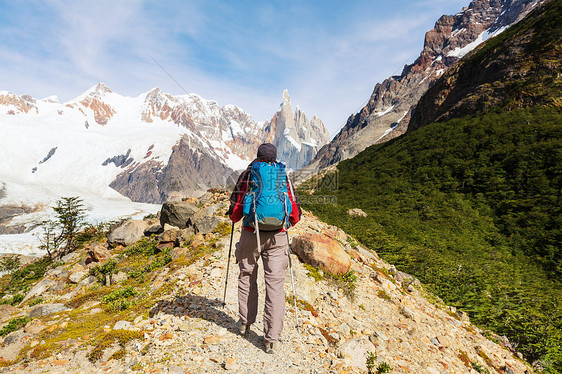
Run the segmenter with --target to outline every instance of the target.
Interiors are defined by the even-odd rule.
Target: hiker
[[[262,258],[264,268],[266,291],[264,314],[264,348],[267,353],[273,353],[273,343],[278,341],[282,331],[285,311],[284,281],[289,259],[289,245],[286,230],[300,220],[301,212],[298,200],[286,175],[284,165],[276,162],[277,154],[276,147],[268,142],[258,147],[257,157],[239,177],[230,199],[231,204],[228,214],[233,222],[243,221],[240,239],[236,246],[235,254],[240,270],[238,281],[238,299],[240,319],[237,328],[241,335],[245,335],[256,319],[258,300],[257,276],[258,270],[258,258]],[[258,209],[282,210],[269,213],[277,214],[284,219],[280,226],[276,219],[268,217],[268,222],[262,225],[261,220],[258,225],[259,239],[255,229],[254,206],[258,206],[256,213]],[[269,188],[276,188],[280,190],[273,194],[277,200],[269,198],[265,203],[263,208],[255,202],[256,195],[253,191],[258,190],[263,191]],[[285,199],[286,203],[279,204],[279,199]],[[261,177],[254,177],[261,171]],[[259,241],[261,248],[257,249]]]

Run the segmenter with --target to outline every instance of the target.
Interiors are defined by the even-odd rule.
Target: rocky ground
[[[132,250],[138,244],[110,245],[103,239],[67,256],[48,270],[43,278],[28,291],[24,300],[14,306],[0,304],[0,322],[4,325],[18,318],[27,317],[25,326],[5,336],[0,352],[3,373],[123,373],[136,372],[159,373],[212,373],[226,371],[237,373],[359,373],[368,371],[367,362],[372,363],[372,372],[411,373],[524,373],[533,371],[510,350],[508,341],[493,336],[494,343],[462,313],[446,306],[436,298],[426,293],[416,279],[397,270],[360,246],[342,231],[324,224],[307,212],[289,234],[299,255],[325,271],[306,265],[293,253],[292,260],[299,305],[297,311],[299,327],[294,307],[288,302],[282,340],[276,345],[274,354],[265,354],[262,344],[263,277],[259,283],[261,300],[258,319],[246,337],[236,334],[237,308],[236,292],[238,268],[231,257],[226,306],[222,306],[230,237],[222,216],[226,207],[226,195],[217,193],[208,196],[205,202],[190,201],[199,207],[200,229],[196,235],[192,229],[180,229],[165,225],[166,231],[156,236],[160,253],[142,258]],[[327,271],[339,266],[351,271],[344,276],[331,276]],[[288,271],[285,286],[288,301],[292,296],[290,275]],[[148,220],[142,226],[141,234],[158,223]],[[113,262],[112,269],[106,272],[91,270]],[[235,243],[241,231],[237,224],[234,236]],[[158,262],[163,254],[169,256],[166,261]]]

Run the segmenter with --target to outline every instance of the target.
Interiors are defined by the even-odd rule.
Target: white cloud
[[[173,94],[183,94],[183,90],[150,58],[149,53],[189,92],[195,92],[222,104],[237,104],[259,120],[270,119],[280,103],[283,89],[289,89],[294,104],[298,104],[310,116],[317,114],[333,132],[369,98],[375,84],[401,71],[404,63],[413,61],[422,48],[424,32],[431,28],[445,8],[461,9],[469,0],[455,0],[456,7],[451,6],[452,0],[418,0],[412,4],[412,10],[397,12],[383,19],[373,18],[370,3],[357,5],[349,22],[336,25],[324,22],[312,5],[292,4],[283,15],[278,14],[280,8],[268,3],[247,9],[238,9],[230,3],[209,3],[202,1],[156,3],[137,0],[118,1],[72,1],[52,0],[42,4],[53,14],[52,22],[29,10],[10,25],[0,25],[0,33],[20,40],[37,40],[26,49],[0,44],[2,89],[42,97],[57,94],[61,100],[69,100],[101,80],[119,94],[135,96],[156,86]],[[240,21],[245,16],[255,18]]]

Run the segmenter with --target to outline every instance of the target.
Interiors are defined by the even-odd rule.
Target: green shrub
[[[26,293],[32,284],[43,277],[46,271],[51,264],[53,260],[47,256],[26,265],[13,272],[9,281],[3,292],[19,292]]]
[[[43,299],[41,298],[35,298],[34,300],[29,303],[30,308],[32,306],[33,306],[37,305],[43,302]]]
[[[111,258],[101,265],[90,268],[89,274],[96,277],[100,283],[104,284],[106,280],[106,276],[113,274],[117,264],[117,260],[115,258]]]
[[[10,273],[20,268],[21,266],[20,255],[9,255],[0,259],[0,272],[5,272]]]
[[[127,286],[121,289],[118,289],[103,297],[102,300],[107,306],[108,309],[112,311],[119,311],[127,309],[134,304],[133,298],[139,295],[137,291],[131,286]]]
[[[10,320],[0,331],[0,336],[4,337],[5,336],[14,331],[18,330],[24,326],[29,322],[32,320],[28,317],[20,317]]]

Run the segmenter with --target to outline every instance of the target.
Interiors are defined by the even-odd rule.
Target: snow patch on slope
[[[486,30],[479,35],[477,39],[463,47],[462,48],[458,47],[451,51],[446,54],[449,58],[451,56],[461,58],[467,54],[474,49],[483,42],[496,35],[498,35],[505,30],[507,26],[500,28],[494,32],[490,32],[490,30]]]

